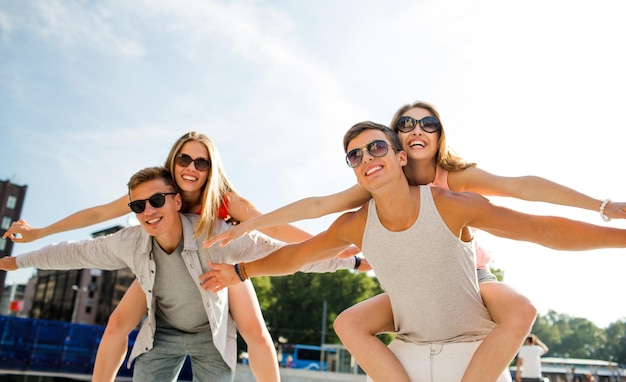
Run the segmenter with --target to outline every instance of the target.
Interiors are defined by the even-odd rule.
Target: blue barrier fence
[[[105,327],[100,326],[36,319],[31,319],[0,315],[0,362],[2,369],[20,371],[56,372],[66,374],[72,374],[91,375],[99,343]],[[126,367],[129,355],[138,331],[134,330],[129,337],[129,348],[124,362],[117,376],[132,378],[132,369]],[[180,380],[191,380],[191,370],[188,361],[181,372]]]

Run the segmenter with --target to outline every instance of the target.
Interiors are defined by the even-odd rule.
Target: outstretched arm
[[[436,197],[437,206],[446,222],[453,232],[459,234],[464,225],[481,229],[494,235],[515,240],[532,242],[553,249],[575,251],[608,248],[626,248],[626,230],[595,225],[560,217],[531,215],[494,205],[485,198],[475,193],[455,193],[440,189],[433,189],[433,196],[442,194],[444,198]]]
[[[255,206],[246,199],[235,193],[231,193],[228,207],[230,216],[240,223],[232,227],[240,232],[235,238],[241,237],[257,228],[248,228],[252,221],[263,215]],[[265,234],[276,239],[286,242],[299,242],[307,239],[311,237],[309,233],[294,226],[280,222],[278,226],[259,230]]]
[[[126,195],[110,203],[82,210],[66,217],[48,226],[41,228],[37,228],[29,225],[25,220],[21,219],[13,223],[3,236],[3,239],[10,238],[13,242],[24,243],[31,242],[38,239],[57,233],[85,227],[125,215],[130,212],[128,205],[130,198]]]
[[[335,257],[339,251],[352,244],[360,245],[360,240],[363,222],[359,223],[353,213],[346,213],[338,218],[329,229],[301,243],[287,245],[258,260],[247,263],[239,263],[234,266],[230,264],[222,264],[208,263],[212,270],[201,276],[202,288],[216,292],[225,287],[235,285],[250,277],[263,276],[276,276],[292,274],[311,263]],[[357,224],[347,224],[349,222]]]
[[[487,196],[495,196],[512,197],[528,201],[536,201],[580,208],[595,211],[599,213],[603,200],[596,199],[562,185],[537,176],[505,177],[494,175],[478,168],[474,167],[461,171],[449,173],[448,181],[452,190],[457,191],[471,191]],[[626,218],[626,202],[608,202],[604,209],[604,214],[609,218],[622,219]]]
[[[5,271],[10,271],[17,270],[18,268],[15,257],[8,256],[4,256],[6,257],[0,258],[0,270]]]
[[[544,354],[548,352],[549,350],[549,349],[539,338],[535,337],[536,344],[541,347],[544,351]]]
[[[282,237],[290,232],[283,229],[287,227],[295,228],[287,224],[299,220],[316,218],[333,213],[340,212],[359,207],[371,198],[370,194],[359,185],[357,185],[338,193],[321,197],[311,197],[302,199],[268,213],[262,215],[250,204],[248,210],[243,212],[233,209],[232,216],[242,222],[229,230],[213,236],[204,242],[204,247],[209,247],[219,242],[222,247],[230,242],[254,230],[259,230],[268,235],[287,242],[297,242],[311,237],[311,235],[304,233],[308,236],[297,236],[293,235],[287,238]],[[252,209],[258,213],[253,215]],[[239,213],[241,217],[234,215]]]

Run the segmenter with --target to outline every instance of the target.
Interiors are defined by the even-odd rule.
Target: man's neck
[[[403,176],[397,181],[389,183],[383,187],[372,191],[372,196],[376,204],[377,215],[384,227],[391,231],[401,231],[406,229],[414,223],[419,213],[419,191],[417,187],[409,186],[407,178]]]
[[[156,242],[166,253],[170,254],[174,252],[183,238],[183,233],[182,224],[176,228],[154,237]]]

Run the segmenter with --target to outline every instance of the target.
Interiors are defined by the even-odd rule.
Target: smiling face
[[[404,151],[406,152],[410,161],[415,160],[426,160],[433,161],[437,154],[439,145],[439,132],[430,133],[423,131],[418,124],[412,131],[405,133],[398,131],[397,133],[402,143]],[[412,108],[403,113],[402,116],[408,116],[418,120],[428,116],[433,116],[427,109],[415,107],[417,108]]]
[[[174,164],[174,178],[181,191],[186,192],[200,192],[206,183],[210,172],[207,170],[202,171],[197,169],[194,162],[191,162],[188,166],[184,167],[178,164]],[[189,141],[183,145],[178,154],[184,154],[188,156],[192,159],[197,159],[201,158],[207,160],[209,159],[209,154],[205,145],[197,141]]]
[[[387,184],[389,179],[395,176],[400,176],[404,178],[402,167],[406,162],[406,156],[403,151],[397,152],[393,149],[393,144],[389,142],[388,138],[381,130],[372,129],[363,131],[350,140],[347,146],[347,152],[357,149],[362,149],[362,159],[360,163],[353,168],[359,184],[367,190],[371,192]],[[381,140],[387,142],[389,149],[385,155],[377,157],[372,156],[366,149],[370,142]]]
[[[144,212],[136,213],[136,217],[145,231],[151,236],[155,237],[157,241],[166,252],[173,245],[175,249],[182,237],[182,229],[179,211],[182,205],[181,199],[179,194],[165,195],[165,203],[160,207],[154,207],[150,202],[146,201]],[[130,190],[130,201],[145,200],[156,194],[177,192],[172,186],[168,185],[161,179],[153,179],[140,184]]]

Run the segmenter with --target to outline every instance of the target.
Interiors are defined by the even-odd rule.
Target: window
[[[0,225],[0,229],[7,230],[10,228],[12,221],[11,217],[6,216],[2,218],[2,221]]]
[[[4,251],[6,248],[6,246],[7,240],[5,239],[0,238],[0,251]]]
[[[17,204],[17,197],[12,195],[9,195],[7,201],[6,207],[9,209],[15,209],[15,208]]]

